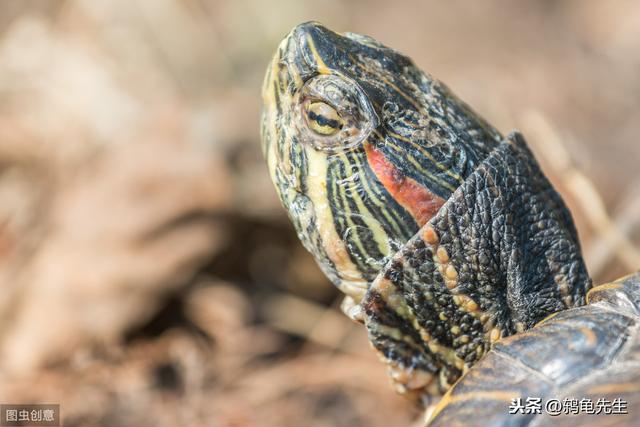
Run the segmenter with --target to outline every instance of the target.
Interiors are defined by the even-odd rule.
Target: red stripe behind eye
[[[433,217],[444,203],[445,200],[429,191],[429,190],[411,178],[405,176],[380,152],[367,143],[365,148],[369,164],[379,180],[395,200],[408,211],[421,227]]]

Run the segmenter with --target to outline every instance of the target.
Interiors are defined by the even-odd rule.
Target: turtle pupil
[[[338,120],[330,119],[320,114],[317,114],[313,111],[309,111],[309,119],[316,122],[321,126],[327,126],[332,128],[338,130],[342,128],[342,124]]]
[[[319,101],[306,104],[306,117],[309,127],[317,134],[323,136],[330,136],[335,134],[343,127],[344,122],[334,107],[326,103]]]

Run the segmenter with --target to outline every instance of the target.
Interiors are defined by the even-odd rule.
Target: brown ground
[[[0,403],[61,403],[64,425],[71,426],[386,426],[408,426],[419,421],[420,413],[390,389],[382,367],[369,349],[363,330],[338,313],[339,297],[300,246],[277,201],[261,158],[258,141],[259,89],[263,71],[280,38],[297,23],[314,18],[335,29],[367,33],[413,57],[419,65],[444,81],[502,131],[522,130],[551,177],[571,205],[579,227],[588,264],[597,283],[640,267],[640,78],[640,4],[631,0],[606,2],[416,1],[402,3],[375,1],[278,2],[194,0],[70,1],[4,0],[0,5]]]

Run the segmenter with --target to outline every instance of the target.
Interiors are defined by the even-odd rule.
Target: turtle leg
[[[372,344],[390,367],[392,377],[400,391],[431,394],[444,392],[501,337],[529,328],[549,314],[584,303],[584,296],[591,284],[581,253],[576,231],[570,213],[539,167],[521,136],[514,132],[506,138],[477,168],[453,194],[434,217],[391,259],[370,287],[361,304],[364,320]]]

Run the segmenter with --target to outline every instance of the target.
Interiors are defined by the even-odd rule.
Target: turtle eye
[[[306,120],[311,130],[320,135],[325,136],[330,136],[335,134],[341,130],[344,125],[344,121],[335,109],[330,105],[321,101],[316,101],[314,102],[310,102],[305,106]]]
[[[319,75],[308,80],[296,94],[293,103],[296,107],[294,113],[294,122],[301,140],[318,150],[330,153],[351,149],[361,143],[377,125],[378,119],[369,101],[363,91],[356,82],[346,77],[338,75]]]

